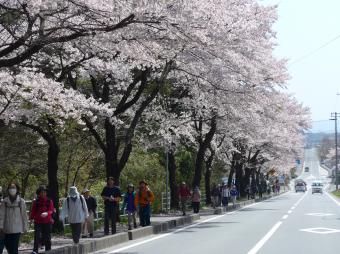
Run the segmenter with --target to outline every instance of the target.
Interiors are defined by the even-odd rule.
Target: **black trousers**
[[[139,209],[139,211],[140,223],[142,227],[149,226],[151,225],[150,217],[151,215],[151,209],[150,205],[145,205],[147,206],[141,206]]]
[[[229,198],[230,197],[223,197],[222,201],[223,205],[224,206],[228,206]]]
[[[71,225],[70,223],[72,234],[72,238],[74,243],[79,243],[81,235],[82,223],[72,223]]]
[[[51,231],[52,225],[50,224],[39,224],[35,223],[34,226],[34,231],[35,229],[34,236],[34,246],[33,251],[37,253],[38,253],[40,240],[45,247],[45,251],[51,250]]]
[[[192,202],[193,212],[195,213],[199,213],[200,203],[201,202]]]
[[[21,234],[20,233],[17,233],[13,234],[5,234],[5,238],[4,240],[5,246],[7,250],[8,254],[18,254],[18,252],[19,242]]]
[[[104,233],[105,235],[109,235],[110,221],[111,223],[111,230],[112,234],[115,234],[116,232],[117,213],[117,207],[115,206],[106,206],[104,212]]]

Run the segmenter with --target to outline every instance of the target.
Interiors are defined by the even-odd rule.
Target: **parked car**
[[[305,167],[305,172],[309,172],[309,167]]]
[[[320,193],[323,194],[323,183],[320,181],[314,181],[312,184],[312,194],[316,193]]]

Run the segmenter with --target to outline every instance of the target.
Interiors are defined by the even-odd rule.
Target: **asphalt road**
[[[340,204],[328,194],[311,194],[311,188],[305,193],[296,193],[292,191],[267,201],[254,204],[237,211],[218,216],[205,217],[197,223],[165,234],[156,235],[119,245],[96,253],[144,254],[222,254],[228,253],[239,254],[285,254],[289,253],[314,254],[331,254],[340,253],[339,241],[340,237]],[[319,166],[316,155],[314,150],[307,150],[305,166],[310,167],[310,173],[303,172],[301,178],[305,179],[310,187],[311,182],[316,179],[327,182],[326,173]]]

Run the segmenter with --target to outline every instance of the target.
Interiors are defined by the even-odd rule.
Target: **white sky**
[[[305,105],[310,107],[312,112],[312,118],[315,123],[314,130],[332,131],[333,123],[327,120],[330,118],[330,113],[336,111],[340,112],[340,95],[336,96],[340,91],[340,0],[257,0],[261,3],[268,4],[279,4],[278,12],[279,16],[278,24],[274,25],[277,32],[278,47],[276,51],[277,55],[281,57],[290,59],[289,71],[292,78],[289,82],[288,86],[288,90],[296,96]],[[339,38],[325,47],[300,61],[299,60],[338,36]]]

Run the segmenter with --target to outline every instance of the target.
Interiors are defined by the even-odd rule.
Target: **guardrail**
[[[94,223],[98,223],[100,221],[104,219],[104,203],[103,199],[99,196],[95,196],[98,205],[96,215],[95,213]],[[27,214],[29,214],[31,209],[32,203],[34,201],[30,200],[26,200],[25,202],[28,209],[26,211]],[[120,210],[120,217],[123,218],[127,218],[127,214],[123,213],[121,213],[121,207],[122,203],[120,203],[119,212]],[[65,198],[61,198],[59,201],[60,207],[59,207],[61,210],[61,205],[62,205]],[[69,224],[66,219],[66,223],[64,223],[64,227],[69,227],[70,224]],[[31,228],[28,232],[34,232],[34,229],[32,229],[33,225],[30,225],[30,229]]]
[[[171,198],[170,193],[169,191],[167,196],[166,193],[167,192],[162,192],[161,195],[161,207],[162,211],[169,212],[170,210],[170,204]],[[204,191],[202,192],[201,193],[201,204],[204,205],[206,204],[206,195]],[[189,201],[187,204],[187,209],[191,209],[191,204]]]

